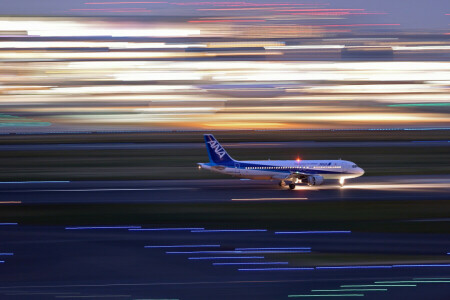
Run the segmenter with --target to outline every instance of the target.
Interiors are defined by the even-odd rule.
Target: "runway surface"
[[[364,177],[348,180],[343,188],[339,187],[336,181],[326,181],[322,186],[314,187],[299,185],[292,191],[278,186],[277,181],[259,181],[234,179],[222,180],[178,180],[156,181],[75,181],[7,182],[0,182],[0,204],[13,202],[28,203],[127,203],[178,202],[215,202],[238,201],[305,201],[338,200],[352,200],[356,201],[394,199],[398,200],[427,199],[450,199],[450,175],[428,176],[415,176],[388,176]]]
[[[430,141],[376,141],[354,142],[320,142],[312,141],[290,142],[252,142],[230,143],[223,143],[223,146],[227,148],[315,148],[338,147],[413,147],[450,146],[450,141],[446,140],[432,140]],[[173,149],[204,149],[204,143],[86,143],[82,144],[44,144],[0,145],[0,151],[32,151],[55,150],[118,150]]]
[[[0,265],[0,299],[74,299],[81,298],[128,299],[214,299],[218,300],[245,299],[327,298],[331,297],[377,299],[447,299],[450,295],[450,260],[446,254],[450,246],[448,235],[400,234],[375,234],[344,232],[313,234],[279,234],[270,230],[250,231],[214,231],[197,228],[150,228],[136,224],[129,229],[122,226],[103,227],[23,226],[19,224],[0,226],[2,261]],[[346,256],[361,257],[352,263],[338,260],[331,262],[322,260],[329,255],[342,258]],[[382,255],[375,264],[363,259],[372,255]]]
[[[181,203],[191,203],[191,211],[186,213],[195,214],[196,203],[254,201],[331,201],[352,200],[357,201],[376,200],[383,201],[420,199],[430,201],[450,198],[450,176],[391,176],[387,177],[363,177],[348,181],[347,187],[341,188],[334,182],[315,188],[302,186],[293,191],[282,189],[272,182],[241,180],[237,179],[219,180],[76,182],[61,181],[0,183],[0,202],[5,208],[18,205],[20,213],[18,222],[0,220],[0,299],[164,299],[203,300],[255,299],[262,300],[299,298],[314,299],[354,299],[450,299],[450,234],[396,233],[353,231],[345,227],[348,222],[332,223],[340,227],[314,231],[299,221],[297,228],[290,230],[241,227],[218,220],[201,227],[182,218],[175,221],[170,219],[150,220],[153,224],[141,224],[136,222],[101,225],[78,224],[73,220],[83,221],[83,210],[92,208],[87,203],[120,203],[128,208],[135,203],[169,203],[172,208]],[[21,224],[38,207],[40,213],[46,213],[45,209],[61,203],[80,203],[79,216],[67,220],[67,225],[33,225]],[[447,224],[450,219],[403,220],[403,226],[434,223]],[[381,219],[376,221],[386,227],[392,224]],[[105,218],[110,212],[106,209],[101,217]]]

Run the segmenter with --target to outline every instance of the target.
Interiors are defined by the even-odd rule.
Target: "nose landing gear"
[[[339,181],[340,186],[343,187],[345,183],[345,178],[340,178]]]

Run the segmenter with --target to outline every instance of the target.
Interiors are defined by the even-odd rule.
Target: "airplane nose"
[[[358,172],[359,171],[358,173],[360,174],[361,177],[365,172],[362,168],[358,168]]]

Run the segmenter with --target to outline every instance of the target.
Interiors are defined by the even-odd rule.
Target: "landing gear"
[[[286,185],[287,184],[283,181],[281,181],[277,184],[281,187],[285,187]]]
[[[343,187],[345,183],[345,178],[340,178],[339,181],[340,186]]]
[[[295,184],[294,183],[290,183],[292,184],[289,184],[289,188],[292,190],[296,189],[295,188]]]

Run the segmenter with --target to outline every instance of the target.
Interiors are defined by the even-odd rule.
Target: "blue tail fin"
[[[213,135],[209,134],[205,134],[204,137],[208,154],[211,163],[220,164],[225,164],[234,162],[234,161],[220,144],[214,137]]]

